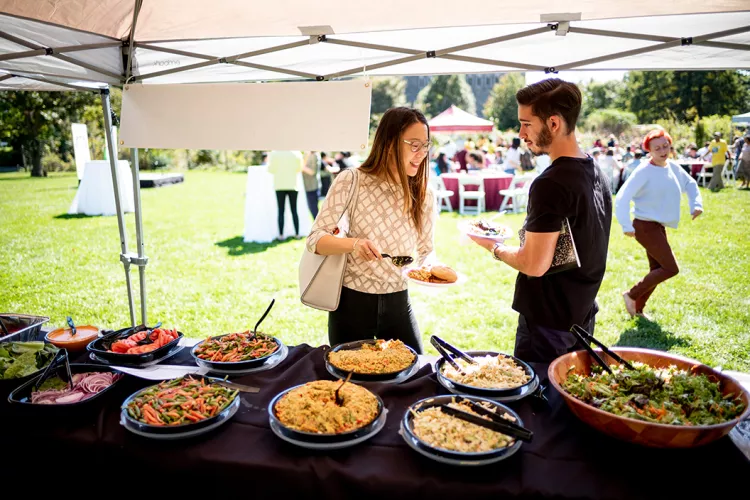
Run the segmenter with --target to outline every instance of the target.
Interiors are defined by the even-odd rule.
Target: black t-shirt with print
[[[582,267],[540,277],[532,277],[519,273],[517,277],[513,308],[525,317],[529,323],[566,331],[574,324],[583,324],[588,317],[597,310],[595,300],[605,272],[612,215],[612,201],[607,178],[590,157],[584,158],[560,157],[534,180],[530,188],[525,225],[526,231],[540,233],[560,231],[564,218],[568,217],[574,241]]]

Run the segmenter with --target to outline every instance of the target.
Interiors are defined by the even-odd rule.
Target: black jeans
[[[317,189],[313,191],[307,191],[306,193],[308,206],[311,213],[314,219],[317,217],[318,211],[318,193]]]
[[[564,331],[546,327],[531,322],[524,316],[519,314],[518,326],[517,328],[514,355],[524,361],[529,362],[549,363],[558,357],[573,351],[584,349],[583,345],[577,344],[577,337],[569,331]],[[594,335],[595,317],[595,312],[581,325],[590,335]]]
[[[415,350],[419,355],[423,353],[420,332],[409,301],[408,290],[386,294],[369,294],[343,287],[338,310],[329,313],[328,324],[329,341],[331,346],[352,341],[377,338],[382,339],[398,339]]]
[[[329,176],[325,176],[327,177],[321,177],[321,184],[320,195],[324,198],[326,197],[332,182],[332,178]]]
[[[287,196],[290,201],[290,205],[295,232],[295,235],[299,235],[299,219],[297,211],[297,191],[285,190],[276,191],[278,211],[278,223],[279,235],[283,236],[284,231],[285,213],[285,202]]]

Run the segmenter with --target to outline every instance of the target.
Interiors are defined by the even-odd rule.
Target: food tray
[[[518,400],[533,393],[539,385],[539,380],[533,369],[525,362],[513,356],[492,351],[471,351],[466,353],[473,357],[479,357],[503,355],[511,359],[517,364],[523,368],[530,378],[529,382],[519,387],[508,389],[491,389],[475,387],[456,382],[443,375],[442,370],[446,360],[441,357],[436,363],[435,368],[437,379],[441,386],[455,394],[463,394],[491,399],[505,402]]]
[[[378,374],[368,374],[353,372],[349,382],[356,383],[378,382],[393,383],[400,383],[406,380],[412,376],[419,370],[418,355],[411,347],[406,346],[414,356],[413,362],[404,369],[394,372]],[[346,379],[350,372],[339,369],[329,362],[329,356],[331,352],[335,352],[343,350],[358,350],[363,344],[373,344],[377,341],[368,339],[341,344],[334,347],[325,354],[325,363],[327,371],[334,376],[341,379]]]
[[[92,352],[89,354],[89,358],[94,361],[109,365],[120,366],[131,368],[144,368],[158,364],[167,359],[172,357],[184,348],[179,344],[175,346],[161,357],[147,362],[137,362],[133,363],[127,362],[114,362],[100,357]]]
[[[120,421],[121,425],[134,434],[151,439],[168,440],[182,439],[202,435],[226,423],[238,411],[240,404],[240,393],[236,395],[234,399],[226,408],[216,415],[207,419],[195,423],[170,426],[158,426],[142,423],[132,418],[127,411],[128,404],[142,392],[151,388],[153,385],[135,392],[122,403]],[[191,375],[195,379],[204,378],[207,382],[220,381],[222,380],[203,376]]]
[[[268,365],[274,366],[284,358],[288,349],[278,338],[269,336],[279,347],[276,351],[260,358],[236,362],[222,362],[205,360],[200,358],[196,355],[196,350],[207,340],[204,340],[193,346],[190,352],[196,364],[199,366],[207,368],[212,372],[222,374],[242,374],[251,373],[258,370],[259,368],[268,369]],[[226,335],[224,335],[211,338],[220,338]]]
[[[378,404],[378,414],[372,422],[358,429],[340,434],[321,434],[299,431],[289,428],[279,421],[275,414],[274,409],[278,401],[287,393],[297,388],[304,386],[304,383],[285,390],[275,396],[268,406],[269,422],[274,433],[286,441],[304,447],[312,449],[337,449],[352,446],[368,439],[378,433],[385,424],[387,412],[381,398],[375,393]]]
[[[464,453],[435,447],[426,443],[416,436],[413,431],[413,412],[452,402],[453,396],[436,396],[423,399],[411,405],[405,412],[401,422],[400,434],[409,447],[426,457],[441,463],[458,466],[478,466],[491,464],[508,458],[517,452],[523,443],[517,439],[511,446],[485,452]],[[467,399],[476,402],[485,402],[491,404],[504,413],[509,414],[515,418],[518,425],[524,425],[519,416],[511,409],[499,403],[483,398],[471,396],[463,396]]]
[[[131,327],[119,330],[105,335],[95,340],[87,345],[86,349],[100,359],[110,364],[134,367],[143,366],[147,366],[157,360],[165,359],[165,355],[171,352],[174,347],[178,345],[184,336],[182,332],[178,332],[178,338],[153,351],[141,354],[131,354],[115,353],[108,350],[114,341],[129,337],[134,328]]]
[[[5,335],[4,331],[0,328],[0,342],[22,342],[38,340],[39,334],[43,325],[49,321],[50,317],[10,313],[1,313],[0,318],[11,334]]]

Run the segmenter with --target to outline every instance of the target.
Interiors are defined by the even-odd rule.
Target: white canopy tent
[[[750,6],[747,0],[669,0],[657,3],[650,0],[555,0],[522,6],[507,0],[475,0],[468,10],[450,0],[435,0],[423,5],[407,6],[397,0],[370,2],[351,0],[278,0],[272,3],[249,0],[63,0],[52,1],[0,0],[0,90],[100,90],[108,135],[111,131],[108,86],[129,83],[159,84],[168,83],[249,82],[276,80],[327,80],[364,74],[375,75],[443,74],[509,71],[611,70],[668,70],[750,69]],[[136,322],[129,270],[131,264],[139,267],[141,284],[141,319],[146,323],[145,266],[138,177],[137,154],[133,154],[138,255],[129,253],[115,187],[122,250],[120,259],[125,265],[131,320]],[[113,181],[117,185],[114,148],[109,136]]]

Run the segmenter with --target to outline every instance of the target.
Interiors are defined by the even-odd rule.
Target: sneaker
[[[635,316],[636,312],[636,305],[635,300],[630,297],[628,291],[622,293],[625,304],[626,309],[628,313],[631,317]]]

